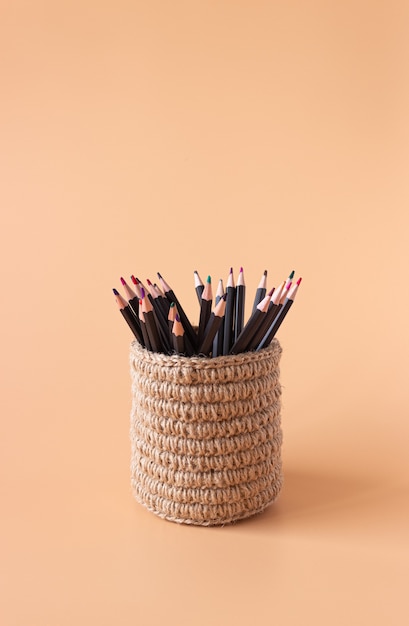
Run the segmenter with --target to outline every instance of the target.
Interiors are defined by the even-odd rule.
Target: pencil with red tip
[[[297,292],[301,282],[303,278],[299,278],[296,283],[289,291],[284,303],[278,314],[268,330],[266,334],[255,350],[259,350],[269,345],[276,334],[283,321],[294,301]]]
[[[139,298],[137,294],[132,290],[123,277],[120,277],[120,280],[125,292],[126,298],[132,310],[134,311],[136,318],[138,318],[139,302]]]
[[[131,278],[136,294],[139,298],[140,300],[141,296],[141,286],[139,279],[138,279],[133,275],[131,275]]]

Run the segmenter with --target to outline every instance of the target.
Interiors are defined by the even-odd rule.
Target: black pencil
[[[146,324],[145,317],[142,310],[142,299],[140,299],[139,306],[139,318],[143,340],[144,345],[146,349],[151,350],[151,346],[147,329]]]
[[[185,335],[185,331],[178,314],[176,314],[175,319],[172,330],[172,337],[173,347],[175,352],[180,355],[185,353],[185,344],[184,339]]]
[[[194,274],[195,288],[199,304],[200,306],[201,302],[201,297],[204,289],[204,285],[197,271],[195,269]]]
[[[276,334],[284,319],[293,303],[300,284],[302,279],[303,278],[299,278],[295,285],[290,290],[287,297],[286,297],[281,309],[262,340],[256,349],[257,351],[269,345]]]
[[[270,301],[270,296],[267,295],[259,304],[256,308],[256,310],[252,315],[244,327],[238,338],[233,345],[230,351],[231,354],[236,354],[247,351],[250,343],[257,330],[258,326],[261,324],[267,313]]]
[[[243,268],[241,266],[239,273],[236,286],[236,298],[235,311],[234,334],[234,341],[236,341],[242,330],[244,325],[245,302],[245,298],[246,288],[244,278]]]
[[[143,337],[141,331],[140,326],[136,318],[134,313],[125,299],[121,295],[114,287],[113,291],[119,309],[121,313],[135,337],[141,345],[144,345]]]
[[[197,349],[197,336],[187,316],[174,292],[169,285],[168,285],[159,272],[157,274],[159,278],[164,292],[169,301],[169,302],[173,302],[176,304],[180,320],[185,330],[186,337],[189,341],[193,349]]]
[[[149,339],[150,344],[152,351],[157,352],[163,352],[163,345],[159,335],[158,324],[154,311],[152,304],[142,288],[142,311],[145,321]]]
[[[267,270],[265,270],[259,283],[256,291],[253,306],[252,312],[253,314],[257,306],[266,295],[267,291]]]
[[[234,284],[233,269],[231,267],[226,286],[226,308],[224,320],[223,352],[223,356],[229,353],[233,343],[234,331],[233,329],[236,289]]]
[[[211,314],[205,330],[203,339],[199,349],[200,354],[208,355],[210,353],[214,339],[216,334],[220,328],[223,322],[225,312],[226,304],[226,300],[224,295],[215,307]],[[211,356],[217,356],[216,354]]]
[[[157,326],[161,339],[164,350],[167,351],[171,349],[171,341],[169,331],[167,316],[167,309],[165,310],[161,302],[162,298],[149,279],[147,279],[149,293],[146,294],[152,305],[155,314]]]
[[[170,303],[164,294],[156,283],[152,284],[147,278],[148,287],[153,297],[157,300],[161,307],[164,313],[164,317],[166,318],[169,310]]]
[[[176,316],[178,312],[176,304],[172,302],[169,307],[168,318],[169,335],[171,344],[171,348],[173,345],[173,341],[172,334],[173,326]],[[184,338],[184,352],[187,356],[191,356],[194,354],[194,350],[185,333]],[[180,315],[179,318],[180,321]]]
[[[200,311],[199,323],[198,330],[198,346],[200,346],[202,342],[204,337],[204,333],[211,314],[213,296],[212,291],[211,278],[212,277],[208,276],[201,298]]]
[[[139,322],[138,316],[139,304],[139,298],[137,294],[131,289],[123,277],[120,277],[121,284],[123,285],[126,297],[130,306],[134,312],[136,318]]]
[[[173,328],[173,324],[175,320],[177,312],[177,308],[174,302],[173,301],[170,305],[168,315],[168,320],[169,336],[171,337],[172,330]]]
[[[270,301],[268,309],[265,317],[259,325],[253,337],[248,346],[248,351],[256,349],[262,339],[278,313],[281,307],[279,303],[280,297],[278,292],[275,292],[274,287],[267,293],[270,297]]]
[[[212,353],[212,357],[218,356],[222,354],[223,346],[223,336],[224,324],[222,323],[215,336],[213,342]],[[224,280],[220,279],[218,285],[215,298],[215,304],[217,305],[220,301],[220,300],[224,295],[223,281]]]

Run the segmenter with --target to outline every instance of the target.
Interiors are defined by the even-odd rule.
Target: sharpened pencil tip
[[[157,276],[160,278],[158,279],[162,279],[162,275],[158,272],[157,271]]]
[[[209,283],[210,285],[211,281],[211,277],[210,274],[207,278],[207,283]]]
[[[113,288],[113,292],[115,296],[116,294],[116,296],[120,294],[119,293],[117,289],[115,288]]]
[[[152,286],[152,282],[148,279],[147,280],[147,284],[151,286]]]
[[[295,272],[293,269],[289,276],[289,279],[292,279],[294,276]]]
[[[233,272],[233,266],[232,268],[231,266],[230,271],[229,273],[232,274]]]
[[[267,270],[264,270],[264,276],[267,276]]]
[[[123,286],[124,284],[125,286],[126,282],[123,277],[120,277],[120,280]]]
[[[243,267],[240,267],[240,268],[239,272],[243,273]]]
[[[180,322],[180,318],[179,314],[176,314],[175,317],[176,321],[179,322]]]
[[[176,306],[175,303],[176,302],[171,302],[170,304],[170,308],[172,308]]]
[[[296,284],[299,285],[301,283],[302,279],[302,277],[301,277],[297,280]]]
[[[142,300],[145,296],[145,292],[144,288],[141,288],[141,298]]]

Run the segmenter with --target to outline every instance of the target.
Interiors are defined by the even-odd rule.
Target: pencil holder
[[[278,341],[274,339],[268,348],[259,351],[213,358],[173,356],[148,351],[135,341],[131,344],[130,359],[132,386],[131,434],[131,480],[135,498],[150,511],[161,517],[174,522],[199,525],[220,525],[249,517],[264,510],[277,497],[282,485],[281,451],[282,435],[280,419],[281,391],[279,376],[279,363],[282,350]]]

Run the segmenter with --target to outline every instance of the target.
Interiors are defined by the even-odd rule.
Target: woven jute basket
[[[131,434],[131,480],[135,498],[150,511],[161,517],[174,522],[199,525],[221,525],[251,516],[262,511],[277,497],[282,485],[281,447],[282,435],[280,419],[281,391],[279,376],[279,364],[282,348],[275,338],[268,348],[259,351],[213,358],[170,356],[148,351],[135,341],[131,344],[130,359],[132,386]]]

